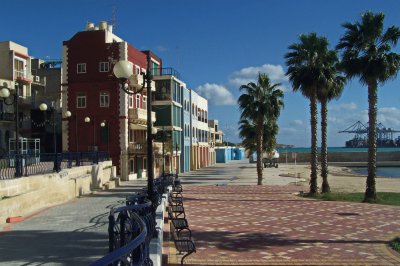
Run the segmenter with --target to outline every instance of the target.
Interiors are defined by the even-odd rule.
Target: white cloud
[[[285,75],[282,65],[277,65],[265,64],[261,66],[242,68],[241,70],[233,72],[229,80],[230,84],[236,87],[238,87],[244,84],[248,84],[250,82],[257,82],[257,76],[259,72],[263,73],[267,73],[269,77],[274,83],[279,82],[286,81],[289,79]]]
[[[350,103],[344,103],[337,105],[331,105],[330,108],[332,110],[356,110],[358,106],[357,105],[356,103],[352,102]]]
[[[381,123],[386,127],[390,128],[400,130],[400,109],[393,107],[383,107],[378,110],[378,123]]]
[[[218,84],[212,83],[213,84],[207,83],[206,84],[199,86],[196,90],[198,93],[206,98],[212,103],[216,105],[236,105],[236,101],[233,96],[232,93],[223,86]]]
[[[294,120],[290,122],[290,125],[297,126],[302,126],[303,125],[303,121],[301,120]]]

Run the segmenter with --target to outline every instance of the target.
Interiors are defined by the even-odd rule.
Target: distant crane
[[[353,139],[346,141],[346,147],[368,147],[368,134],[369,128],[360,121],[357,122],[345,129],[346,130],[339,131],[339,133],[355,133]],[[400,146],[400,137],[394,140],[394,133],[399,133],[400,131],[385,127],[382,123],[377,123],[377,132],[376,136],[377,140],[377,147],[393,147]]]

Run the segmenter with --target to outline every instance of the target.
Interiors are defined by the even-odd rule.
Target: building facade
[[[157,119],[155,126],[162,130],[166,136],[170,137],[165,141],[166,145],[165,149],[166,156],[164,153],[167,168],[167,172],[171,172],[178,173],[183,172],[183,166],[181,162],[183,142],[183,129],[182,116],[183,108],[182,104],[183,98],[183,88],[187,87],[184,82],[180,80],[180,74],[172,68],[162,68],[157,71],[159,73],[153,77],[156,89],[153,95],[153,109],[157,115]]]
[[[123,180],[138,178],[146,178],[147,160],[147,150],[146,133],[147,117],[146,112],[148,99],[146,90],[139,94],[130,95],[119,89],[120,83],[113,74],[112,70],[115,63],[121,60],[127,60],[133,63],[135,75],[146,71],[147,65],[146,57],[149,53],[154,68],[162,66],[161,59],[149,51],[140,51],[133,46],[114,34],[111,27],[105,22],[100,22],[98,28],[92,23],[88,23],[85,31],[77,32],[70,40],[63,42],[63,73],[62,77],[63,93],[63,111],[69,110],[72,114],[71,118],[63,121],[63,149],[70,151],[108,151],[119,174]],[[159,164],[154,161],[155,171],[155,176],[159,174]],[[155,143],[155,153],[159,153],[160,147]],[[137,75],[140,85],[142,81],[141,75]],[[156,120],[154,111],[151,120]],[[155,89],[153,81],[150,88]]]

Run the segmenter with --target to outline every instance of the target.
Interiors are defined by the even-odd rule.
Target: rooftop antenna
[[[116,27],[116,2],[117,1],[113,0],[112,5],[112,16],[111,21],[110,21],[113,28],[113,31],[115,31]]]
[[[180,56],[179,51],[179,47],[177,44],[176,49],[176,67],[179,71],[180,67]]]

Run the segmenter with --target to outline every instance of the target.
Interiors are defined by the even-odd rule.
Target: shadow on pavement
[[[108,253],[108,239],[107,235],[91,232],[58,232],[41,230],[37,231],[11,231],[3,233],[0,237],[0,264],[5,265],[38,265],[50,263],[53,265],[87,265]],[[77,254],[77,249],[80,252]]]
[[[338,240],[316,239],[297,239],[289,238],[285,235],[281,234],[251,233],[237,232],[207,231],[202,231],[192,230],[193,237],[196,239],[196,245],[197,249],[201,250],[202,244],[206,246],[211,242],[218,250],[226,250],[236,252],[246,252],[252,250],[266,250],[273,246],[297,246],[321,243],[327,244],[330,243],[359,244],[369,243],[380,244],[388,244],[390,241],[376,240]]]

